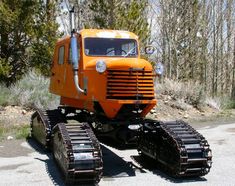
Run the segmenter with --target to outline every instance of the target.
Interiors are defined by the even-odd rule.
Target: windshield
[[[108,56],[127,57],[137,57],[138,53],[138,49],[136,40],[132,39],[128,39],[108,38],[85,38],[85,54],[89,56]]]

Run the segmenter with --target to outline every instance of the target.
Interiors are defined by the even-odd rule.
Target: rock
[[[179,115],[183,115],[183,112],[179,111],[179,113],[178,111]]]
[[[156,110],[155,109],[151,109],[150,113],[152,114],[156,113]]]
[[[8,136],[7,139],[8,140],[12,140],[14,138],[12,136]]]
[[[187,114],[185,114],[184,117],[186,119],[190,116]]]
[[[26,110],[22,110],[22,114],[24,115],[28,112]]]
[[[2,106],[0,106],[0,111],[4,111],[4,107]]]

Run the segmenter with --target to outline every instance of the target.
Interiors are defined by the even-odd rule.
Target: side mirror
[[[146,46],[145,49],[145,54],[153,54],[155,50],[155,47],[151,46]]]

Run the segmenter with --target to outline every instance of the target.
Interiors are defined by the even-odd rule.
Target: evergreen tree
[[[49,17],[50,15],[48,10],[55,5],[49,1],[45,1],[41,0],[37,1],[31,0],[10,0],[12,1],[4,0],[0,1],[0,47],[1,45],[0,54],[0,82],[6,82],[8,85],[18,79],[27,71],[29,67],[35,65],[40,68],[44,69],[45,65],[40,64],[46,64],[48,70],[50,65],[50,60],[53,49],[51,42],[55,40],[57,27],[56,28],[55,20]],[[32,63],[31,64],[30,59],[39,59],[40,56],[40,60],[37,60]]]
[[[141,43],[146,44],[147,41],[150,35],[150,32],[148,23],[146,9],[148,0],[91,0],[89,7],[93,14],[94,27],[99,28],[110,29],[123,30],[127,30],[133,32],[138,35],[141,42]]]

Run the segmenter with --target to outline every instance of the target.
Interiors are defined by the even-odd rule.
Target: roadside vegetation
[[[9,139],[7,140],[14,139],[24,139],[28,137],[30,133],[30,128],[28,124],[18,126],[10,125],[0,124],[0,141],[4,139]]]
[[[12,105],[23,106],[21,107],[31,108],[31,109],[35,107],[47,109],[55,108],[59,103],[59,97],[49,93],[49,78],[47,78],[38,73],[33,70],[33,71],[28,72],[25,76],[14,84],[10,85],[12,86],[7,87],[2,84],[0,87],[2,91],[0,93],[0,104],[1,106]]]
[[[231,99],[230,97],[224,96],[219,96],[213,97],[208,94],[204,89],[203,84],[202,86],[199,82],[187,81],[186,82],[180,81],[176,81],[169,79],[165,79],[162,83],[156,84],[156,93],[161,95],[168,96],[168,99],[173,100],[176,107],[178,107],[184,110],[190,109],[192,107],[196,108],[200,110],[203,107],[208,106],[215,109],[219,110],[234,109],[235,107],[235,100]]]
[[[29,122],[23,123],[20,120],[22,119],[19,117],[30,117],[29,115],[25,116],[28,111],[32,111],[35,107],[43,109],[51,109],[56,108],[59,104],[59,97],[50,93],[48,87],[49,89],[49,78],[45,77],[33,70],[22,76],[24,77],[8,87],[2,83],[0,86],[0,140],[5,139],[22,139],[28,137],[29,133],[30,125],[29,127]],[[8,106],[14,106],[13,108],[20,105],[20,108],[24,108],[23,111],[25,113],[15,113],[17,118],[9,119],[9,115],[7,119],[1,115],[1,111]],[[14,115],[14,112],[10,114]],[[8,122],[11,121],[13,122]]]

